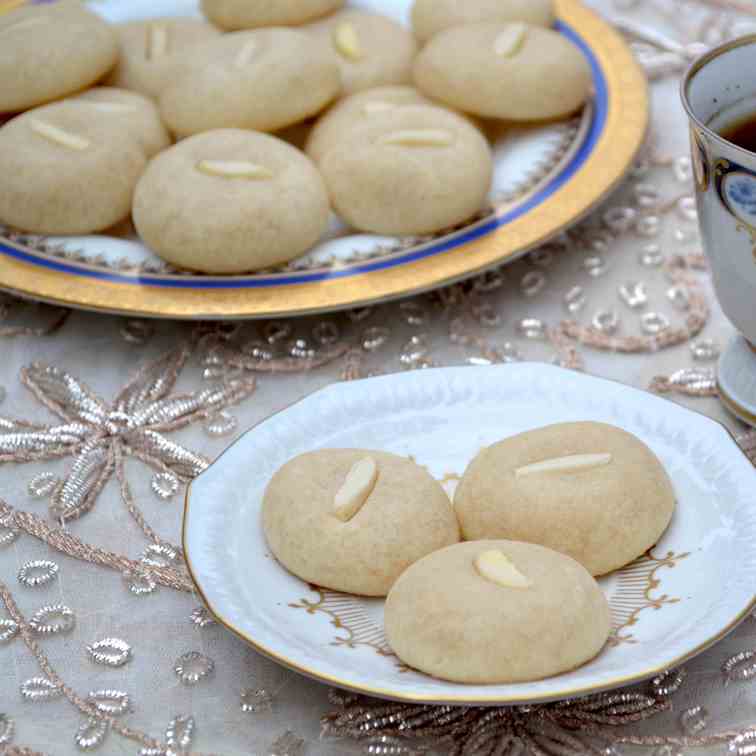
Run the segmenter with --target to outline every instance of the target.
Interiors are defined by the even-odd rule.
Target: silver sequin
[[[39,702],[46,701],[63,696],[63,690],[61,686],[56,685],[46,678],[42,677],[33,677],[23,682],[20,687],[20,693],[23,698],[30,701]]]
[[[473,288],[476,292],[487,293],[494,291],[501,288],[505,284],[506,280],[503,273],[499,271],[491,271],[480,276],[475,279],[473,284]]]
[[[709,715],[706,708],[700,705],[689,708],[681,713],[679,721],[681,729],[686,735],[693,736],[698,735],[705,730],[708,725]]]
[[[74,737],[74,741],[78,749],[82,751],[89,751],[97,749],[104,743],[109,731],[109,725],[106,720],[93,718],[89,718],[80,725]]]
[[[537,267],[546,268],[551,266],[554,260],[554,256],[553,251],[546,247],[542,247],[529,254],[529,261]]]
[[[176,660],[174,667],[174,671],[179,680],[186,685],[194,685],[208,677],[214,672],[215,664],[209,657],[196,651],[192,651],[184,654]]]
[[[660,198],[659,190],[652,184],[641,183],[634,186],[633,191],[638,206],[645,209],[654,208],[659,204]]]
[[[303,756],[305,749],[305,744],[304,740],[296,735],[291,731],[287,731],[275,740],[270,747],[270,756]]]
[[[165,736],[168,749],[184,751],[190,748],[194,738],[195,726],[195,719],[191,716],[180,715],[173,718],[168,725]]]
[[[130,698],[127,692],[110,689],[100,689],[102,690],[90,691],[87,697],[87,701],[94,706],[100,713],[110,716],[119,716],[129,711],[130,707]]]
[[[190,618],[192,623],[198,627],[205,628],[217,624],[215,620],[205,607],[197,607],[192,612]]]
[[[35,633],[43,635],[50,635],[70,632],[74,628],[76,621],[73,611],[67,606],[60,604],[42,606],[32,617],[29,621],[29,626]]]
[[[618,207],[611,208],[604,213],[603,220],[606,226],[615,233],[620,234],[627,232],[631,228],[637,217],[637,211],[630,207]]]
[[[495,327],[501,324],[501,317],[496,311],[490,302],[482,302],[472,305],[472,315],[479,323],[485,327]]]
[[[667,298],[678,310],[685,311],[690,310],[690,294],[688,289],[686,286],[677,284],[669,288],[666,293]]]
[[[618,293],[623,302],[632,309],[643,309],[648,303],[648,293],[644,282],[633,282],[627,282],[619,287]]]
[[[756,730],[747,730],[733,738],[728,745],[728,753],[734,756],[754,756],[756,753]]]
[[[153,475],[151,482],[151,489],[155,495],[162,500],[168,500],[175,496],[179,489],[179,479],[173,472],[161,472]]]
[[[292,326],[288,322],[273,321],[266,324],[263,329],[263,335],[265,339],[269,344],[274,345],[290,338],[293,330]]]
[[[166,567],[183,566],[184,564],[182,552],[167,544],[149,544],[143,553],[140,560],[143,564],[152,567]]]
[[[20,531],[14,523],[11,515],[0,517],[0,547],[9,545],[15,541],[20,535]]]
[[[14,620],[8,619],[0,619],[0,643],[4,643],[9,641],[17,635],[19,631],[19,626]]]
[[[427,324],[429,317],[427,310],[422,306],[414,302],[404,302],[399,305],[400,313],[407,324],[414,327],[419,327]]]
[[[524,275],[520,283],[520,288],[523,294],[527,297],[534,297],[542,291],[546,285],[548,280],[545,274],[541,271],[530,271]]]
[[[661,222],[659,217],[650,215],[641,218],[637,221],[635,229],[640,236],[647,237],[653,237],[658,235],[661,227]]]
[[[30,588],[43,586],[55,580],[59,571],[59,567],[55,562],[48,560],[33,560],[24,564],[19,571],[17,576],[20,583],[25,586]]]
[[[676,242],[680,244],[688,244],[697,241],[699,237],[697,230],[694,228],[676,228],[673,233],[673,237]]]
[[[650,335],[657,335],[667,330],[670,326],[670,322],[666,315],[654,312],[650,312],[644,314],[641,318],[641,327],[644,332]]]
[[[255,714],[271,711],[272,707],[273,699],[272,695],[264,689],[244,689],[240,695],[240,707],[243,712]]]
[[[711,339],[701,339],[690,344],[690,348],[693,359],[699,362],[709,362],[717,360],[720,356],[721,350],[717,342]]]
[[[608,271],[609,267],[605,257],[598,255],[595,255],[584,258],[583,262],[583,268],[591,277],[596,278],[603,276]]]
[[[145,570],[128,570],[123,574],[123,578],[126,583],[128,590],[133,594],[139,596],[148,595],[152,593],[157,589],[157,584],[150,574]]]
[[[756,651],[748,650],[739,653],[729,658],[723,665],[723,673],[727,682],[736,681],[745,681],[753,679],[756,675]]]
[[[536,318],[528,317],[517,321],[515,325],[515,330],[518,336],[531,340],[544,340],[546,337],[546,324],[541,320]]]
[[[594,328],[608,335],[612,335],[618,331],[620,324],[619,316],[614,310],[603,310],[596,313],[591,321]]]
[[[8,714],[0,713],[0,746],[9,745],[12,741],[14,736],[15,724],[13,719]]]
[[[370,327],[363,333],[361,341],[363,349],[370,352],[376,351],[385,345],[389,340],[391,333],[389,329],[385,327]]]
[[[365,307],[351,310],[347,313],[350,320],[356,323],[365,321],[373,315],[374,309],[370,307]]]
[[[115,638],[106,638],[87,646],[86,650],[93,662],[106,666],[115,667],[120,667],[129,662],[132,657],[132,649],[130,645],[121,639]]]
[[[27,490],[30,497],[39,500],[49,497],[55,490],[60,482],[58,477],[52,473],[48,472],[42,472],[32,478],[28,485]]]
[[[651,756],[683,756],[684,751],[677,746],[665,744],[657,747],[651,752]]]
[[[405,365],[415,367],[429,354],[429,347],[427,337],[423,334],[419,334],[411,337],[409,341],[405,344],[401,351],[400,358],[400,362]]]
[[[654,695],[658,698],[665,698],[679,691],[685,681],[687,675],[684,669],[670,669],[653,678],[651,684]]]
[[[574,286],[564,295],[564,305],[566,310],[572,314],[575,314],[581,311],[587,303],[587,296],[582,286]]]
[[[639,262],[643,267],[652,268],[659,268],[665,261],[665,257],[661,248],[658,244],[652,243],[642,247],[639,257]]]
[[[225,410],[221,410],[212,417],[204,426],[205,432],[212,437],[222,437],[230,435],[234,433],[238,426],[238,419]]]
[[[336,343],[340,336],[339,330],[335,323],[328,321],[322,321],[313,328],[312,334],[315,341],[321,345],[328,346]]]
[[[126,342],[140,345],[146,343],[152,336],[155,330],[154,325],[144,320],[131,319],[125,322],[120,331],[122,337]]]

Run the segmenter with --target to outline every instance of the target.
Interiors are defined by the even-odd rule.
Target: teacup
[[[703,245],[712,270],[716,292],[725,313],[740,333],[729,345],[720,362],[719,373],[720,395],[726,406],[743,420],[756,426],[756,281],[756,154],[726,140],[720,132],[735,123],[756,114],[756,34],[728,42],[708,52],[693,63],[682,82],[682,100],[690,120],[692,160]]]

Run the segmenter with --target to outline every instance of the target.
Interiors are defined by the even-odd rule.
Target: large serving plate
[[[684,662],[726,635],[754,608],[756,577],[756,473],[723,425],[656,396],[607,381],[540,364],[521,364],[486,368],[452,368],[412,372],[328,387],[274,416],[247,433],[193,483],[188,491],[184,519],[183,546],[193,578],[210,611],[232,632],[278,662],[324,682],[376,696],[418,702],[473,704],[538,702],[596,692],[639,681]],[[488,686],[449,684],[405,668],[392,654],[383,634],[383,601],[358,598],[311,587],[288,573],[269,553],[261,527],[261,499],[274,470],[297,454],[324,447],[380,449],[412,457],[442,482],[450,493],[469,461],[484,446],[510,435],[555,422],[593,420],[614,424],[640,436],[664,462],[674,484],[679,504],[670,528],[652,551],[626,568],[600,581],[612,608],[613,637],[598,658],[576,671],[533,683]]]
[[[351,233],[334,218],[330,231],[310,253],[280,269],[244,276],[214,277],[174,271],[139,242],[129,224],[107,235],[61,238],[32,237],[0,226],[0,288],[41,300],[86,309],[165,318],[250,318],[323,312],[397,298],[459,280],[518,257],[570,226],[596,205],[623,178],[641,144],[647,126],[648,108],[645,78],[621,37],[578,0],[556,0],[559,31],[578,45],[589,59],[594,75],[594,97],[581,114],[563,122],[525,128],[498,126],[489,133],[495,145],[495,179],[488,208],[472,223],[448,233],[422,238],[393,238]],[[113,22],[170,15],[198,15],[198,0],[91,0],[92,9]],[[351,0],[350,6],[372,9],[407,24],[412,0]],[[23,4],[20,0],[0,0],[0,11]]]

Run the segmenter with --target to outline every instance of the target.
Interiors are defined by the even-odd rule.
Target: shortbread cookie
[[[73,105],[82,108],[91,118],[104,124],[108,123],[128,137],[136,140],[143,148],[148,159],[172,144],[170,136],[163,124],[156,106],[153,101],[135,92],[107,87],[95,87],[60,103]]]
[[[215,130],[187,139],[158,155],[149,165],[138,185],[134,198],[133,217],[138,233],[153,251],[175,266],[215,274],[241,273],[270,267],[287,261],[307,251],[320,237],[328,225],[330,211],[323,181],[311,161],[292,146],[272,136],[241,130]]]
[[[425,94],[451,106],[478,116],[520,121],[552,119],[570,115],[586,102],[591,92],[592,78],[588,62],[578,48],[564,36],[552,30],[523,24],[478,23],[448,29],[433,37],[417,57],[414,68],[414,80],[417,87]]]
[[[374,115],[363,125],[346,134],[320,159],[319,164],[335,208],[344,220],[356,229],[385,235],[411,235],[437,232],[467,220],[484,208],[492,177],[492,159],[490,147],[482,134],[463,117],[440,107],[419,105],[398,108]]]
[[[120,61],[106,82],[111,86],[136,91],[156,99],[166,84],[171,83],[184,68],[187,60],[174,57],[196,46],[222,36],[220,30],[205,21],[188,18],[157,18],[149,20],[125,23],[114,26],[120,46]]]
[[[626,565],[655,545],[670,523],[675,506],[675,494],[670,480],[660,461],[648,447],[635,436],[611,425],[589,422],[580,422],[549,426],[512,437],[483,450],[470,464],[455,494],[455,508],[466,540],[502,538],[540,544],[567,554],[580,562],[594,575],[603,575]]]
[[[163,90],[159,102],[164,121],[175,134],[182,137],[218,128],[241,128],[269,132],[281,129],[316,115],[338,95],[340,88],[340,75],[334,56],[322,48],[309,35],[290,29],[273,28],[230,33],[217,40],[195,48],[185,56],[179,56],[188,68]]]
[[[26,231],[44,234],[82,234],[105,230],[129,216],[134,188],[146,164],[145,154],[137,139],[126,137],[123,130],[114,129],[112,124],[93,116],[88,110],[68,104],[55,103],[34,109],[13,119],[0,128],[0,173],[3,177],[3,186],[0,192],[0,221]]]
[[[202,8],[207,18],[220,27],[227,30],[237,30],[276,26],[295,26],[304,24],[341,8],[346,0],[267,0],[250,2],[249,0],[202,0]]]
[[[263,504],[263,526],[271,551],[284,567],[305,581],[334,590],[368,596],[385,596],[405,569],[424,556],[459,540],[458,525],[449,501],[441,486],[424,469],[408,459],[383,452],[359,450],[323,450],[302,455],[290,461],[275,474],[265,493]]]
[[[538,26],[549,27],[553,25],[555,18],[553,0],[415,0],[412,11],[412,24],[416,36],[423,44],[440,32],[449,28],[477,22],[486,22],[501,23],[520,22]]]
[[[104,76],[117,63],[118,47],[115,35],[109,25],[78,2],[67,0],[56,4],[28,5],[0,15],[0,112],[21,111],[67,95],[92,85]]]
[[[386,17],[358,10],[344,10],[307,27],[307,31],[317,40],[323,49],[336,55],[341,69],[343,91],[345,95],[380,86],[411,83],[413,61],[417,53],[417,43],[409,31]]]
[[[432,104],[432,102],[411,86],[387,86],[370,89],[342,99],[323,115],[319,119],[312,130],[306,146],[307,153],[317,162],[333,147],[338,145],[344,135],[363,125],[376,115],[392,109],[412,105]]]
[[[399,658],[410,666],[440,679],[469,684],[501,684],[534,681],[574,670],[594,658],[605,645],[611,629],[609,605],[594,578],[574,559],[537,545],[498,540],[458,544],[431,554],[410,567],[396,582],[385,604],[385,626],[388,642]]]

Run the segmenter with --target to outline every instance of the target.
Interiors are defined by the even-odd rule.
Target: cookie
[[[174,134],[182,137],[218,128],[242,128],[268,132],[282,129],[317,114],[338,95],[340,88],[339,69],[334,57],[302,32],[283,28],[271,28],[227,34],[217,40],[195,48],[184,56],[178,56],[187,67],[183,74],[176,76],[171,84],[162,91],[159,101],[163,119]]]
[[[268,485],[263,502],[263,527],[271,551],[284,567],[305,581],[334,590],[368,596],[385,596],[406,568],[431,552],[457,542],[459,538],[457,522],[445,492],[426,470],[405,458],[381,452],[361,450],[322,450],[296,457],[281,468]]]
[[[93,117],[89,109],[66,104],[55,103],[31,110],[7,122],[0,130],[0,172],[3,176],[3,189],[0,193],[0,222],[30,232],[44,234],[85,234],[105,230],[129,216],[134,188],[146,165],[146,156],[137,139],[126,137],[122,129],[117,129],[105,119]]]
[[[336,210],[346,222],[356,229],[390,236],[428,234],[446,229],[469,219],[484,208],[492,179],[492,160],[491,149],[482,134],[463,117],[440,107],[419,105],[398,108],[374,115],[362,126],[344,134],[336,145],[322,156],[319,165]]]
[[[385,604],[385,631],[390,646],[405,664],[438,678],[463,684],[499,684],[535,681],[573,670],[593,659],[605,645],[611,629],[609,606],[599,586],[587,571],[571,558],[540,546],[501,540],[461,543],[431,554],[410,567],[396,582]]]
[[[386,17],[358,10],[344,10],[306,28],[323,49],[334,55],[340,64],[343,94],[347,95],[379,86],[411,83],[413,61],[417,53],[417,43],[409,31]]]
[[[311,132],[306,147],[307,153],[317,162],[332,147],[338,145],[343,135],[364,124],[377,114],[391,109],[408,105],[432,104],[430,100],[422,95],[411,86],[385,86],[367,90],[345,98],[340,101],[319,118]]]
[[[120,50],[120,61],[106,82],[109,86],[136,91],[156,99],[166,84],[172,82],[187,62],[177,59],[176,55],[221,36],[220,30],[201,20],[186,18],[156,18],[148,20],[124,23],[113,26],[118,39]]]
[[[267,268],[293,259],[309,249],[325,231],[329,220],[329,205],[322,179],[309,159],[289,144],[269,135],[241,130],[215,130],[189,138],[163,152],[153,159],[139,182],[134,197],[133,218],[136,229],[146,244],[157,254],[175,266],[213,274],[241,273]]]
[[[118,58],[118,47],[115,35],[110,26],[78,2],[67,0],[56,4],[28,5],[0,15],[0,112],[12,112],[24,110],[65,96],[90,86],[100,79],[115,65]]]
[[[640,439],[614,426],[590,422],[577,422],[550,426],[511,437],[482,451],[470,464],[455,494],[455,507],[465,539],[471,540],[503,538],[539,544],[567,554],[581,563],[594,575],[603,575],[622,567],[643,554],[657,542],[670,523],[675,507],[675,494],[670,480],[660,461]]]
[[[421,92],[448,105],[478,116],[517,121],[554,119],[571,115],[585,103],[591,93],[592,77],[588,62],[578,48],[564,36],[552,30],[523,24],[478,23],[448,29],[433,37],[417,57],[414,67],[414,82]]]
[[[537,26],[551,27],[556,19],[552,0],[415,0],[412,10],[412,24],[415,35],[421,43],[425,43],[434,36],[445,29],[477,22],[490,22],[499,23],[522,22]]]
[[[260,2],[250,2],[246,0],[202,0],[202,9],[208,19],[221,28],[228,30],[238,30],[274,26],[294,26],[304,24],[341,8],[346,0],[279,0]]]
[[[103,123],[109,123],[130,138],[135,139],[142,147],[148,159],[172,144],[170,136],[162,122],[155,103],[151,100],[135,92],[107,87],[96,87],[61,102],[83,108],[92,118]]]

